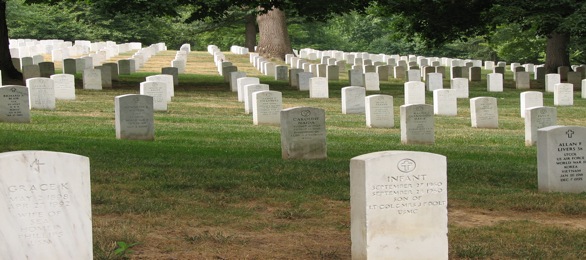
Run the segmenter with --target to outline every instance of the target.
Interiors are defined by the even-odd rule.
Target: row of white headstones
[[[446,157],[436,154],[405,151],[384,151],[354,157],[350,162],[352,255],[356,258],[448,258],[447,229],[447,178]],[[20,151],[0,154],[0,181],[3,191],[0,196],[0,215],[5,221],[0,229],[0,236],[10,238],[0,244],[1,258],[58,259],[92,259],[91,222],[91,208],[89,182],[89,159],[78,155],[41,151]],[[551,126],[538,130],[539,191],[584,192],[584,153],[582,140],[586,133],[586,128],[555,126],[555,109],[534,106],[526,111],[525,118],[540,118],[544,121],[554,121]],[[278,111],[281,128],[282,154],[285,159],[314,159],[326,157],[326,140],[325,111],[319,108],[301,107],[282,109],[282,95],[261,96],[271,91],[258,86],[260,82],[246,85],[243,78],[237,78],[238,98],[258,117],[270,110]],[[153,140],[154,136],[154,99],[168,100],[167,90],[170,83],[166,82],[161,95],[131,94],[115,97],[117,138]],[[433,113],[430,105],[420,104],[401,105],[401,134],[406,143],[417,143],[420,136],[433,137]],[[382,101],[370,101],[366,107],[367,97],[354,86],[342,92],[347,113],[358,104],[364,104],[365,112],[378,109],[371,104],[383,104],[384,111],[392,111],[392,101],[389,109],[388,97]],[[496,100],[480,98],[470,110],[488,108],[486,114],[471,112],[479,117],[496,118]],[[213,55],[218,57],[219,71],[223,71],[226,60],[215,50]],[[25,91],[13,86],[9,90]]]

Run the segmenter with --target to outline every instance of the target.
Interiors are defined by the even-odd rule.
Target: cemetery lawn
[[[497,97],[499,110],[499,129],[477,129],[470,127],[469,100],[458,99],[458,116],[435,116],[435,145],[402,145],[400,141],[399,107],[403,102],[403,81],[381,82],[381,91],[366,93],[393,95],[395,107],[395,129],[371,129],[366,127],[364,115],[341,115],[340,88],[347,86],[347,75],[342,71],[341,80],[330,82],[330,99],[308,99],[309,94],[291,89],[286,82],[279,82],[259,74],[248,62],[248,57],[226,53],[226,57],[249,76],[258,76],[274,90],[283,91],[283,107],[309,106],[326,109],[328,159],[322,160],[281,160],[280,128],[276,126],[253,126],[251,115],[244,114],[244,106],[217,72],[211,55],[206,52],[193,52],[189,55],[186,74],[182,74],[167,112],[155,112],[155,141],[116,140],[114,125],[114,96],[139,93],[139,84],[147,76],[159,73],[174,57],[174,51],[165,51],[154,57],[136,74],[122,76],[112,89],[93,91],[76,89],[77,99],[73,101],[58,101],[55,111],[33,110],[31,124],[0,123],[0,148],[2,152],[21,150],[45,150],[73,153],[89,157],[91,166],[94,256],[100,259],[350,259],[350,204],[349,161],[355,156],[384,150],[405,150],[437,153],[447,157],[448,169],[449,253],[451,259],[581,259],[586,253],[586,194],[537,193],[537,147],[526,147],[524,141],[524,120],[520,117],[519,90],[514,89],[511,74],[506,74],[504,93],[486,93],[486,70],[481,82],[470,84],[470,98],[481,96]],[[586,101],[575,91],[574,107],[557,107],[558,124],[586,126]],[[544,106],[553,106],[553,93],[544,93]],[[432,104],[431,92],[426,92],[427,104]]]

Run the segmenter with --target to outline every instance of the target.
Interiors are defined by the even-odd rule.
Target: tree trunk
[[[570,66],[570,63],[568,47],[570,40],[570,36],[566,33],[562,33],[552,32],[547,38],[546,54],[545,67],[546,73],[557,73],[558,67],[563,66]]]
[[[6,0],[0,0],[0,70],[2,73],[2,77],[5,77],[13,79],[22,79],[22,74],[14,67],[10,53],[9,46],[9,41],[7,24],[6,15]]]
[[[245,33],[245,47],[248,48],[249,52],[253,52],[255,51],[256,41],[257,30],[256,25],[256,16],[253,14],[251,14],[246,16]]]
[[[283,60],[285,59],[285,55],[293,53],[290,40],[288,33],[285,14],[282,10],[275,8],[262,15],[257,16],[257,21],[259,28],[259,43],[257,49],[257,51],[261,56],[269,58],[277,58]]]

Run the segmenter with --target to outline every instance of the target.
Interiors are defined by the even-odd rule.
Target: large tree
[[[376,0],[378,9],[381,15],[399,15],[401,23],[397,24],[396,29],[408,33],[421,35],[432,46],[437,46],[454,40],[477,35],[484,35],[490,32],[495,26],[506,23],[517,23],[526,28],[533,27],[540,36],[546,37],[547,41],[545,66],[548,72],[555,72],[559,66],[570,66],[568,46],[572,37],[583,37],[586,33],[586,1],[574,0],[448,0],[433,1],[417,0]]]
[[[6,9],[7,5],[6,0],[0,0],[0,70],[4,76],[13,79],[22,79],[22,75],[15,67],[12,62],[12,59],[9,48],[9,44],[8,29],[6,21]]]

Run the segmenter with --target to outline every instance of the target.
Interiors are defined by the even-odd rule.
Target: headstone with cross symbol
[[[381,151],[358,156],[351,159],[350,166],[350,187],[352,259],[448,259],[447,218],[447,164],[445,156],[430,153],[406,151]]]
[[[560,192],[577,193],[586,192],[586,180],[585,176],[586,172],[586,127],[578,126],[560,126],[556,125],[542,128],[537,130],[538,142],[537,140],[538,162],[538,190],[544,192]]]
[[[0,154],[0,235],[3,239],[0,243],[0,259],[47,259],[51,260],[66,259],[85,259],[89,260],[93,258],[91,200],[89,159],[83,156],[65,153],[45,151],[15,151]]]

